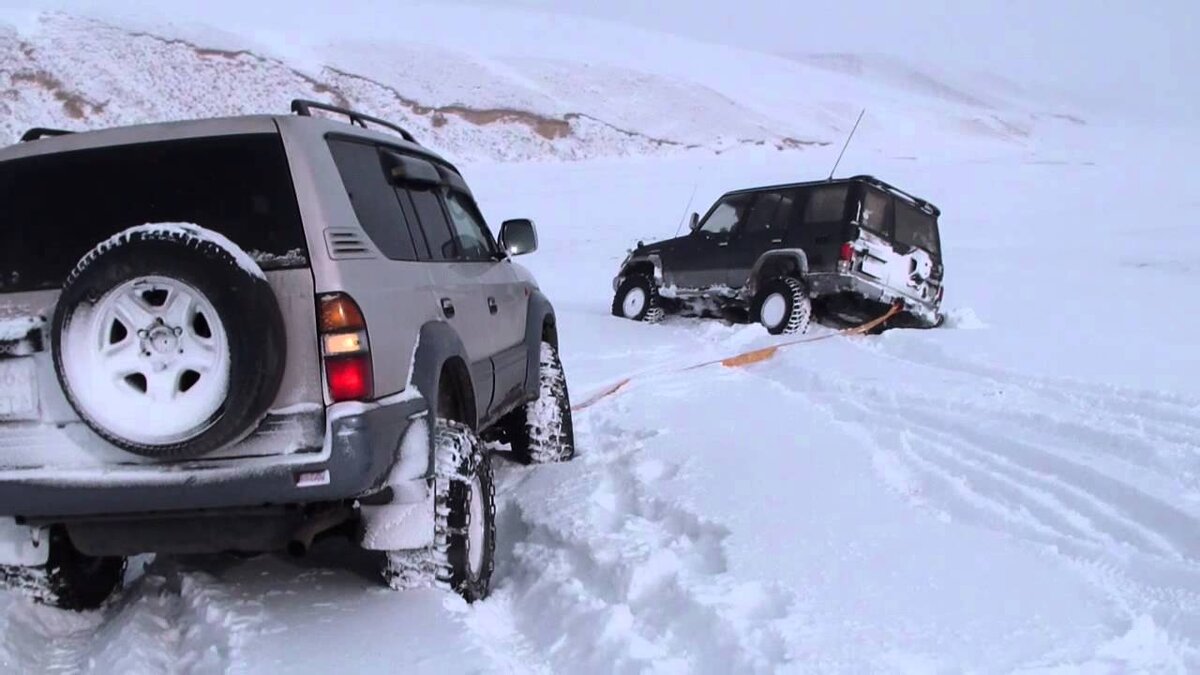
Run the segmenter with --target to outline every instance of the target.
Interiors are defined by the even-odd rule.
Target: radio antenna
[[[833,176],[841,161],[847,148],[851,141],[865,113],[865,107],[858,117],[832,169],[827,180],[832,180]]]
[[[682,217],[676,231],[675,236],[678,236],[679,232],[682,228],[683,224],[686,220],[698,188],[699,178],[699,170],[697,173],[697,179],[694,184],[692,192],[685,207]]]

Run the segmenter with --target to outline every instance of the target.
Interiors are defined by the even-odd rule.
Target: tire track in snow
[[[611,400],[576,418],[581,455],[570,465],[508,471],[502,496],[502,524],[509,542],[499,553],[499,583],[493,601],[507,605],[526,642],[539,648],[552,669],[591,672],[632,672],[649,668],[713,673],[770,671],[789,661],[787,641],[793,598],[779,586],[737,580],[728,573],[724,544],[729,531],[655,495],[655,483],[674,474],[676,467],[641,456],[644,441],[655,434],[623,427],[621,403]]]
[[[871,440],[884,478],[910,500],[953,518],[1022,538],[1053,552],[1113,600],[1135,626],[1146,622],[1176,645],[1175,650],[1195,660],[1200,654],[1191,641],[1200,630],[1200,518],[1142,487],[1145,477],[1172,471],[1172,462],[1146,462],[1145,473],[1112,472],[1120,464],[1096,462],[1090,448],[1098,440],[1114,453],[1121,449],[1133,426],[1090,425],[1098,392],[1080,385],[1081,396],[1045,394],[1053,385],[1041,382],[1027,385],[1023,377],[999,384],[1012,393],[990,408],[977,402],[929,396],[928,390],[906,386],[902,391],[831,375],[794,359],[769,367],[747,369],[749,376],[764,379],[784,394],[797,397]],[[1147,412],[1164,413],[1176,428],[1191,429],[1200,415],[1179,399],[1149,395]],[[1013,422],[1043,416],[1066,423],[1048,427]],[[1171,443],[1174,437],[1158,435],[1156,442]],[[1171,486],[1162,474],[1155,487]],[[901,480],[887,480],[887,473],[898,474]],[[1159,427],[1158,420],[1148,420],[1146,426]],[[1057,405],[1051,414],[1040,406]],[[1196,451],[1184,443],[1182,452]],[[1073,433],[1083,427],[1091,434]]]
[[[175,560],[161,560],[150,564],[145,573],[128,584],[115,598],[96,612],[74,613],[42,606],[23,598],[11,597],[4,611],[0,656],[14,672],[97,672],[199,674],[227,672],[235,662],[240,646],[260,619],[254,601],[234,600],[217,581],[203,572],[183,570]]]

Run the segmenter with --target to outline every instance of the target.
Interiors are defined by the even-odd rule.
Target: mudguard
[[[556,317],[551,303],[540,290],[534,289],[531,293],[528,306],[525,343],[527,350],[527,365],[525,385],[525,392],[532,397],[537,397],[539,390],[540,345],[544,335],[549,334],[551,343],[557,348]],[[547,324],[552,328],[549,332],[545,330]]]
[[[757,292],[757,286],[761,281],[786,273],[790,273],[800,279],[807,277],[809,270],[809,261],[806,253],[800,248],[773,249],[759,257],[751,271],[746,288],[746,295],[752,299]]]
[[[613,279],[613,287],[614,293],[618,288],[622,280],[628,276],[628,272],[631,268],[641,266],[650,266],[653,270],[652,274],[655,284],[660,287],[664,285],[664,273],[661,258],[658,254],[651,253],[644,255],[631,255],[622,265],[619,274]]]

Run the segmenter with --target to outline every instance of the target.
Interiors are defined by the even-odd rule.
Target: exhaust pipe
[[[319,512],[303,522],[292,535],[287,545],[287,552],[294,557],[301,557],[307,554],[317,536],[349,520],[353,515],[353,509],[345,505]]]

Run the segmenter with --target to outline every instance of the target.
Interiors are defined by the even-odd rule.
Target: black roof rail
[[[75,132],[65,130],[36,127],[28,130],[20,137],[20,142],[28,142],[38,140],[42,138],[68,135]]]
[[[363,114],[349,109],[311,100],[296,99],[291,102],[291,111],[300,116],[312,117],[311,110],[315,109],[336,114],[347,116],[352,124],[356,124],[363,128],[367,128],[366,121],[396,132],[405,140],[412,143],[418,143],[411,133],[399,126],[379,118]]]
[[[927,201],[870,175],[857,175],[849,179],[866,182],[905,198],[912,202],[920,208],[928,209],[932,214],[936,216],[940,215],[940,209]]]

